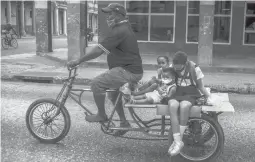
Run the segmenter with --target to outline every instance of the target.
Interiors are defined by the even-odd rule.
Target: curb
[[[3,76],[2,75],[1,80],[4,81],[9,81],[28,82],[45,83],[58,84],[63,84],[65,81],[66,77],[61,77],[55,76],[57,77],[51,77],[27,76],[23,76],[16,74],[17,75]],[[245,84],[233,87],[226,85],[219,85],[209,84],[205,84],[206,87],[210,87],[212,92],[230,93],[247,94],[255,94],[255,85],[251,84]],[[83,85],[87,86],[91,84],[92,79],[84,78],[76,78],[74,82],[74,84],[79,85]]]
[[[200,66],[201,70],[205,73],[234,73],[251,74],[255,74],[255,68],[246,68],[228,67],[214,67],[216,66],[210,67],[206,67]],[[80,65],[83,67],[87,67],[87,66],[95,68],[103,68],[108,69],[108,64],[105,62],[87,62]],[[43,56],[49,59],[60,63],[64,65],[68,62],[66,61],[56,57],[54,57],[48,54],[46,54]],[[143,65],[144,70],[153,70],[157,69],[157,65],[155,64],[143,64]]]

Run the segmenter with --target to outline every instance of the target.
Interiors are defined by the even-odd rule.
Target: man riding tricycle
[[[107,23],[111,30],[106,38],[102,40],[81,58],[68,63],[69,76],[66,80],[62,89],[56,99],[40,99],[33,102],[27,110],[26,119],[27,126],[31,134],[37,139],[42,142],[51,143],[55,143],[63,139],[67,134],[70,128],[70,116],[65,106],[66,98],[70,98],[77,102],[85,111],[86,121],[91,122],[99,122],[104,133],[118,137],[129,138],[126,134],[128,132],[137,131],[156,139],[169,141],[169,148],[167,152],[172,156],[181,155],[182,158],[192,161],[204,161],[213,160],[218,157],[223,150],[224,142],[224,134],[217,117],[220,113],[228,111],[234,111],[232,106],[229,102],[227,94],[210,93],[210,90],[205,88],[203,84],[203,74],[200,68],[194,63],[188,60],[187,55],[183,52],[177,52],[174,56],[172,65],[170,65],[167,57],[159,58],[158,63],[160,67],[158,70],[158,77],[153,79],[142,86],[138,85],[143,76],[142,60],[139,51],[137,40],[129,23],[126,19],[126,9],[121,5],[116,3],[112,3],[101,10],[107,14]],[[107,58],[109,70],[94,78],[91,84],[91,88],[85,89],[77,89],[72,87],[77,73],[77,67],[81,63],[98,57],[104,53],[107,53]],[[81,103],[81,97],[84,91],[91,91],[93,95],[98,110],[97,114],[93,114],[88,108]],[[137,113],[146,109],[155,109],[157,117],[150,120],[141,118],[141,115]],[[106,92],[114,107],[110,114],[105,113],[105,102]],[[63,129],[52,130],[57,124],[53,122],[61,117],[63,120]],[[35,125],[35,117],[38,113],[43,122],[38,126]],[[124,113],[124,109],[128,110],[133,120],[128,120]],[[45,104],[50,106],[41,110],[39,107]],[[52,132],[47,134],[41,132],[48,129]],[[113,118],[116,110],[119,120]]]

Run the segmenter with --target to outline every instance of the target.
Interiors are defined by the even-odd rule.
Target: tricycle
[[[222,153],[224,145],[224,132],[218,120],[218,115],[225,112],[234,112],[234,109],[229,100],[227,93],[212,93],[213,98],[217,98],[217,104],[213,106],[207,106],[202,104],[198,104],[192,107],[190,111],[190,118],[188,122],[188,127],[185,131],[183,139],[185,145],[180,153],[180,157],[189,161],[198,162],[213,161]],[[56,143],[63,139],[68,134],[71,123],[70,115],[65,105],[67,99],[70,98],[80,105],[84,110],[85,115],[91,115],[93,112],[82,103],[81,99],[84,92],[91,92],[91,89],[87,88],[82,89],[73,87],[74,82],[77,75],[77,66],[73,68],[68,68],[69,72],[69,77],[65,80],[62,88],[56,99],[48,98],[42,98],[35,101],[30,105],[26,113],[26,124],[29,131],[38,141],[45,143]],[[158,104],[147,105],[123,104],[124,108],[130,113],[130,120],[128,119],[132,126],[129,128],[124,128],[117,126],[118,120],[113,117],[116,111],[116,106],[123,98],[124,94],[121,90],[114,106],[108,115],[108,120],[105,122],[100,122],[102,132],[108,135],[116,136],[116,131],[139,132],[145,134],[142,136],[134,137],[127,134],[118,135],[118,137],[142,140],[168,140],[169,147],[173,140],[168,105]],[[147,109],[156,111],[155,116],[150,120],[146,117],[142,117]],[[110,92],[119,91],[119,89],[109,89],[105,92]],[[62,120],[62,124],[58,125]]]

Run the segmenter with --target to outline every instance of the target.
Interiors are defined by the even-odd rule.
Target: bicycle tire
[[[212,161],[212,162],[216,160],[220,155],[223,151],[225,139],[223,130],[219,123],[212,117],[202,113],[201,118],[191,118],[188,120],[195,119],[202,119],[208,122],[213,126],[216,131],[218,137],[217,148],[216,146],[216,151],[211,154],[208,158],[201,160],[192,160],[188,158],[183,156],[182,153],[181,153],[174,157],[170,157],[173,158],[175,158],[186,161],[193,162],[207,162]],[[170,127],[168,141],[169,147],[172,144],[173,140],[173,134],[171,129]]]
[[[47,143],[52,144],[56,143],[63,139],[68,133],[70,129],[71,123],[69,112],[67,111],[66,107],[63,106],[60,110],[60,114],[61,112],[63,114],[64,122],[64,128],[60,134],[54,138],[48,139],[43,138],[38,135],[34,132],[33,125],[31,125],[31,115],[33,115],[34,110],[41,104],[46,103],[51,104],[57,107],[60,106],[60,102],[56,101],[55,99],[47,98],[43,98],[35,101],[30,105],[26,113],[26,125],[28,129],[32,136],[38,140],[43,143]]]
[[[214,132],[212,128],[210,127],[204,134],[202,138],[203,138],[204,143],[205,143],[211,139],[214,135]],[[217,117],[216,113],[212,112],[211,111],[208,115],[212,117],[215,121],[218,121],[218,115]]]
[[[5,41],[7,41],[5,37],[3,38],[1,38],[1,44],[3,48],[4,50],[5,48],[5,50],[9,48],[9,43]]]

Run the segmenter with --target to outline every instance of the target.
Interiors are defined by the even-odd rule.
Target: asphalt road
[[[35,140],[29,133],[25,124],[25,114],[28,107],[34,100],[44,97],[50,97],[55,98],[61,87],[60,85],[31,83],[13,82],[2,82],[1,89],[1,132],[2,152],[1,161],[6,162],[28,162],[32,161],[43,162],[58,162],[71,161],[80,162],[84,161],[103,162],[120,162],[124,161],[131,162],[163,162],[170,161],[166,153],[168,146],[167,141],[140,141],[117,138],[103,134],[98,124],[90,124],[85,121],[83,111],[73,102],[69,99],[66,105],[71,116],[71,129],[67,136],[57,144],[42,144]],[[225,145],[224,152],[216,162],[241,162],[239,161],[251,162],[255,161],[254,151],[255,145],[255,121],[254,96],[230,94],[230,99],[235,108],[236,113],[225,114],[221,115],[219,120],[224,130],[225,136]],[[85,93],[83,99],[85,105],[92,109],[95,107],[91,94]]]

